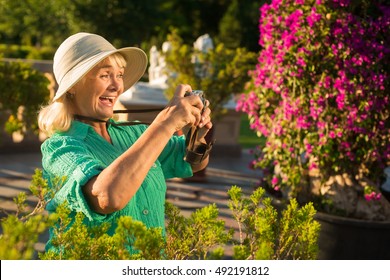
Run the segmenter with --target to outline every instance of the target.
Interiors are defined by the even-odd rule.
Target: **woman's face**
[[[118,65],[114,59],[107,58],[93,68],[83,79],[74,86],[70,92],[74,94],[73,102],[74,106],[74,114],[105,120],[109,119],[113,114],[113,108],[116,101],[123,92],[124,87],[123,82],[124,67]]]

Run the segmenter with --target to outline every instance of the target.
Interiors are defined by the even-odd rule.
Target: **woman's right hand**
[[[159,113],[154,121],[162,124],[171,128],[176,132],[180,130],[186,126],[198,126],[201,121],[201,114],[203,107],[202,101],[199,97],[195,95],[185,96],[185,92],[191,92],[192,90],[191,85],[181,84],[176,87],[175,93],[173,97],[170,101],[165,109]]]

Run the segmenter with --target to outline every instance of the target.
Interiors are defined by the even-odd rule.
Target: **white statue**
[[[169,41],[165,41],[162,45],[162,49],[163,53],[165,53],[169,52],[172,48],[172,46],[170,42]]]
[[[167,87],[167,81],[169,76],[166,72],[166,65],[165,56],[172,48],[171,42],[165,41],[162,45],[162,49],[160,53],[156,46],[152,46],[150,50],[150,65],[148,70],[149,76],[149,84],[154,86]],[[194,43],[194,49],[206,53],[215,47],[211,38],[208,34],[204,34],[197,39]],[[195,54],[191,60],[194,65],[197,69],[196,70],[200,76],[204,75],[202,69],[202,64],[199,59]],[[175,75],[173,73],[169,75]]]
[[[201,36],[194,42],[194,49],[198,50],[204,53],[207,53],[209,50],[214,48],[214,45],[212,40],[209,34],[205,34]]]
[[[165,74],[166,67],[166,63],[164,54],[168,52],[171,48],[171,44],[168,42],[164,42],[162,46],[162,54],[158,51],[156,46],[152,46],[150,50],[150,55],[149,78],[149,83],[152,84],[157,85],[166,86],[167,81],[168,77],[166,73]]]
[[[214,45],[212,40],[209,34],[205,34],[201,36],[195,41],[193,45],[195,50],[205,53],[214,48]],[[208,74],[208,69],[207,71],[208,66],[206,62],[202,61],[199,54],[193,54],[191,58],[191,62],[194,64],[196,74],[200,77],[203,78],[207,76]]]
[[[149,76],[149,81],[152,81],[156,79],[157,78],[159,73],[156,73],[156,68],[158,67],[159,59],[160,54],[156,46],[152,46],[152,47],[150,50],[150,65],[148,70]]]

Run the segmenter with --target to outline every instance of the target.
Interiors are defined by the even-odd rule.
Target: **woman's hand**
[[[198,126],[202,128],[203,133],[202,131],[203,137],[211,127],[210,116],[210,111],[211,110],[207,109],[202,112],[204,106],[202,101],[199,96],[194,95],[186,96],[185,95],[186,92],[191,92],[192,90],[191,86],[182,84],[177,87],[174,95],[165,109],[156,116],[155,122],[158,122],[166,126],[170,127],[176,132],[186,127]]]
[[[203,142],[204,138],[210,129],[212,128],[213,124],[212,125],[210,114],[211,116],[211,111],[209,107],[209,102],[210,101],[206,100],[206,104],[201,116],[201,121],[198,126],[198,136],[197,140],[201,142]]]

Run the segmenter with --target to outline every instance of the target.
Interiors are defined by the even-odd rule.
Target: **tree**
[[[115,44],[123,46],[126,45],[136,45],[140,46],[142,42],[147,41],[152,37],[156,26],[160,26],[163,18],[169,16],[161,11],[160,6],[162,6],[161,2],[156,0],[140,1],[123,1],[118,0],[114,1],[106,0],[97,1],[81,0],[74,0],[76,17],[80,18],[88,28],[88,32],[98,33]]]
[[[233,0],[219,22],[219,33],[217,39],[228,47],[231,48],[245,47],[250,51],[258,51],[260,48],[258,44],[258,12],[259,2],[264,4],[265,0],[259,1],[245,1]]]
[[[184,42],[192,42],[198,37],[207,33],[217,40],[218,36],[223,43],[231,42],[236,46],[244,47],[252,51],[258,51],[257,17],[258,1],[244,1],[208,0],[197,1],[189,0],[167,0],[161,1],[155,0],[141,1],[107,0],[94,1],[88,0],[28,0],[22,1],[0,0],[0,40],[7,43],[22,44],[40,46],[57,46],[67,37],[73,33],[83,31],[97,33],[111,41],[117,46],[134,45],[147,49],[154,45],[161,45],[172,28],[179,30]]]
[[[73,9],[70,1],[66,0],[57,1],[33,0],[18,1],[6,0],[0,0],[0,31],[8,41],[30,45],[34,45],[38,47],[43,45],[56,46],[64,35],[71,33],[74,29],[72,25],[74,21],[71,16]]]

